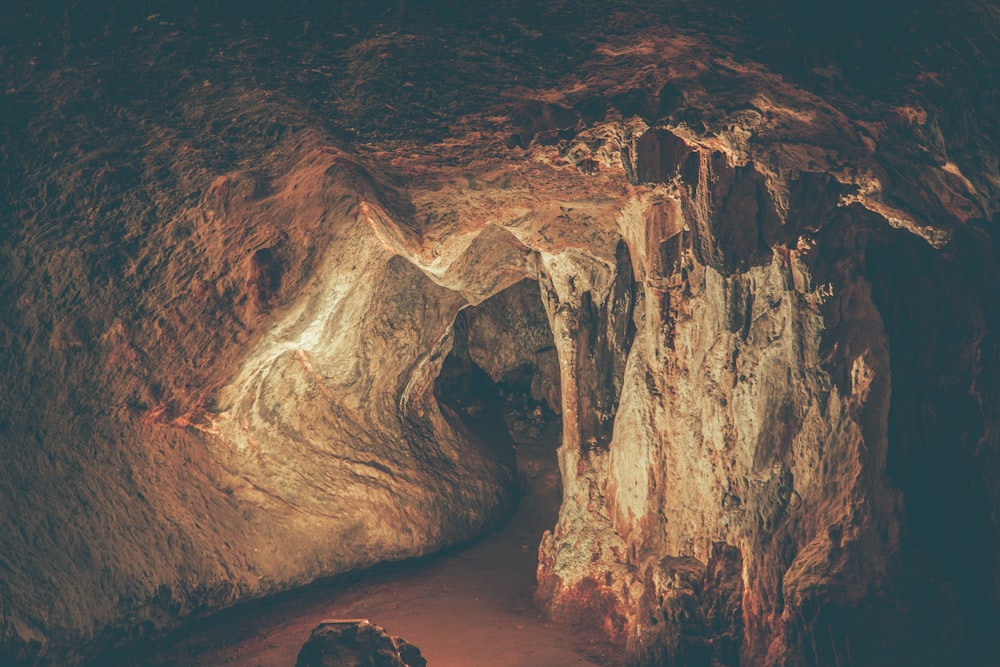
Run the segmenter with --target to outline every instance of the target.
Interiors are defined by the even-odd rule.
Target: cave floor
[[[332,618],[366,618],[419,647],[431,667],[543,667],[588,666],[621,667],[621,649],[604,641],[595,631],[546,621],[532,603],[538,546],[542,532],[555,524],[560,495],[559,475],[554,448],[519,445],[517,461],[529,487],[512,519],[498,532],[487,536],[469,546],[410,563],[382,567],[346,583],[319,585],[269,601],[248,604],[197,623],[198,627],[173,638],[170,646],[143,657],[145,664],[251,667],[292,667],[302,644],[319,621]]]

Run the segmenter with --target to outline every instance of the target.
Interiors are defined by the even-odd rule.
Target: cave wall
[[[548,409],[557,413],[561,410],[561,395],[558,357],[548,319],[541,298],[541,287],[533,280],[523,280],[488,300],[478,307],[466,311],[469,336],[468,347],[470,358],[486,372],[493,382],[518,381],[520,375],[527,373],[530,380],[528,397],[536,403],[544,402]]]
[[[26,659],[38,652],[54,663],[72,661],[174,626],[178,618],[388,560],[416,556],[475,536],[504,517],[512,506],[515,472],[508,463],[454,432],[439,413],[431,388],[448,347],[450,326],[463,301],[387,250],[363,196],[392,201],[387,183],[379,184],[330,144],[308,139],[279,147],[300,153],[288,172],[256,191],[253,178],[238,170],[214,179],[203,199],[165,224],[167,238],[191,239],[170,247],[155,235],[143,240],[142,253],[164,257],[134,278],[149,286],[140,304],[127,300],[134,285],[93,285],[68,324],[41,325],[25,351],[25,361],[57,388],[42,404],[10,409],[4,484],[13,529],[5,534],[5,652]],[[6,329],[28,328],[45,306],[29,309],[27,296]],[[400,364],[391,375],[372,370],[384,358]],[[112,298],[118,307],[103,320],[99,301]],[[237,365],[234,347],[248,352]],[[42,391],[33,386],[19,400]]]
[[[455,8],[442,12],[375,3],[362,9],[277,17],[256,4],[237,11],[205,3],[163,14],[122,7],[98,18],[75,5],[47,10],[17,6],[26,27],[0,45],[5,75],[0,307],[5,393],[1,399],[0,656],[28,663],[71,664],[174,627],[183,619],[379,562],[414,556],[468,540],[498,524],[513,505],[516,473],[508,460],[446,419],[433,393],[460,313],[516,285],[538,290],[554,345],[547,373],[558,373],[563,501],[558,522],[540,544],[537,601],[553,618],[602,626],[636,665],[988,664],[999,652],[988,636],[1000,605],[998,322],[996,104],[973,96],[991,83],[989,52],[1000,18],[986,3],[967,3],[942,16],[921,5],[908,38],[881,13],[872,20],[898,39],[865,79],[852,44],[875,44],[868,28],[790,60],[774,30],[784,3],[768,3],[754,16],[712,2],[693,8]],[[470,349],[498,348],[511,358],[478,357],[492,376],[541,351],[536,344],[475,340]],[[513,309],[511,332],[545,332]],[[560,36],[540,31],[558,18]]]
[[[888,574],[890,555],[899,548],[895,492],[885,484],[889,367],[886,336],[867,281],[859,279],[832,287],[838,298],[821,294],[830,286],[814,287],[808,266],[799,252],[775,253],[767,264],[728,274],[700,263],[689,245],[667,275],[637,272],[640,304],[613,436],[603,449],[577,446],[563,454],[586,484],[576,507],[566,502],[559,525],[543,547],[542,583],[553,579],[552,610],[560,615],[599,610],[609,631],[628,642],[630,654],[643,664],[669,648],[679,664],[696,664],[711,657],[734,664],[740,654],[752,664],[825,662],[844,646],[825,647],[828,636],[815,637],[814,608],[856,604]],[[830,361],[822,347],[830,310],[845,321],[837,331],[838,359]],[[708,622],[712,598],[724,592],[733,618],[723,624]],[[593,537],[594,551],[569,552],[580,545],[576,523],[604,529]],[[724,558],[736,559],[719,581],[712,582],[708,573]],[[644,240],[656,253],[645,266],[656,266],[662,236]],[[842,386],[825,367],[851,368]],[[857,629],[835,627],[832,638],[850,637]],[[646,217],[622,222],[649,230]],[[682,204],[667,209],[682,217]],[[683,223],[676,219],[673,228],[681,235]]]

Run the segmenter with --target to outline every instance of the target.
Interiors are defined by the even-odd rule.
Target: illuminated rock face
[[[52,55],[49,74],[10,64],[11,149],[4,148],[14,214],[3,226],[2,372],[0,500],[0,656],[61,664],[169,627],[188,616],[383,561],[412,557],[470,539],[498,524],[513,505],[516,479],[510,451],[465,428],[438,383],[462,325],[467,356],[495,383],[527,363],[535,370],[530,394],[562,419],[560,459],[564,498],[558,522],[540,545],[537,602],[554,617],[602,625],[637,665],[935,663],[989,659],[988,622],[1000,604],[998,280],[994,233],[998,187],[995,154],[970,148],[966,124],[938,127],[925,109],[798,85],[708,38],[675,31],[663,15],[578,24],[560,72],[535,80],[532,45],[520,61],[501,43],[535,39],[524,23],[495,43],[433,15],[419,35],[362,24],[355,42],[311,42],[297,23],[291,40],[321,73],[343,68],[338,123],[355,127],[354,143],[332,136],[307,87],[261,88],[272,66],[240,36],[218,37],[259,69],[191,74],[185,56],[201,58],[198,43],[147,17],[92,71]],[[418,128],[389,94],[420,96],[413,73],[436,70],[462,84],[474,110],[440,93],[448,130]],[[59,118],[95,86],[99,98],[150,85],[144,78],[175,83],[168,115],[149,97],[90,109],[78,139],[52,144]],[[523,86],[502,90],[437,49],[434,34],[464,54],[498,48],[496,64],[524,73]],[[996,28],[995,13],[979,15],[985,34]]]

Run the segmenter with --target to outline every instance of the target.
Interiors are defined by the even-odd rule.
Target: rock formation
[[[156,14],[124,4],[8,7],[0,48],[3,218],[0,224],[0,375],[7,390],[0,399],[0,656],[29,664],[72,664],[172,627],[186,618],[375,563],[425,554],[496,527],[515,504],[517,476],[509,444],[482,437],[447,396],[453,383],[529,380],[531,400],[561,418],[560,464],[564,496],[559,520],[540,545],[537,602],[555,618],[601,625],[637,665],[988,664],[999,652],[989,623],[1000,611],[1000,333],[996,74],[1000,13],[988,2],[907,5],[888,10],[837,4],[810,14],[777,0],[749,10],[721,1],[647,9],[635,3],[504,3],[492,8],[379,2],[322,9],[307,2],[280,16],[263,4],[195,3]]]
[[[426,663],[418,648],[398,637],[392,637],[382,628],[365,620],[348,621],[331,620],[322,622],[314,629],[298,655],[295,667],[426,667]]]

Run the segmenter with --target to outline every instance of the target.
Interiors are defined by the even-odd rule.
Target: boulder
[[[351,620],[325,620],[312,630],[310,637],[303,646],[297,658],[296,667],[426,667],[426,663],[418,648],[400,638],[391,636],[380,626],[372,624],[366,619]]]

